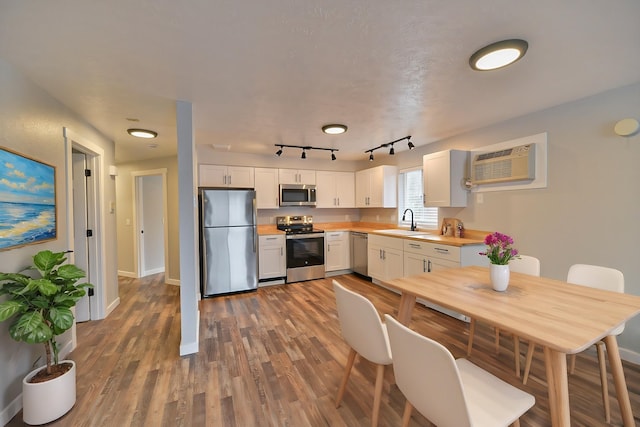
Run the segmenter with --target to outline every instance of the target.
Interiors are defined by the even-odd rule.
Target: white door
[[[139,256],[139,276],[142,277],[153,274],[160,273],[165,271],[165,266],[164,247],[165,243],[163,209],[161,208],[164,204],[163,195],[163,184],[161,175],[137,176],[137,198],[138,202],[137,211],[138,216]]]
[[[72,155],[73,163],[72,167],[73,197],[73,204],[74,246],[74,263],[86,273],[87,277],[83,281],[90,277],[89,264],[89,249],[87,231],[89,229],[87,217],[87,177],[85,176],[86,164],[86,154],[73,151]],[[77,303],[75,316],[77,322],[83,322],[91,319],[89,295],[87,294]]]

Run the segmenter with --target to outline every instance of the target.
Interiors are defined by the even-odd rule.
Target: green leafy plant
[[[9,327],[9,333],[14,340],[29,343],[44,343],[46,353],[46,374],[52,374],[52,365],[58,365],[58,355],[59,351],[56,337],[71,328],[75,322],[71,309],[86,293],[85,288],[94,287],[88,283],[76,284],[79,280],[85,277],[85,271],[72,264],[62,264],[66,261],[65,252],[55,253],[45,249],[33,256],[33,265],[22,270],[18,273],[0,273],[0,295],[8,295],[8,299],[0,304],[0,321],[13,320]],[[39,272],[40,277],[36,278],[22,273],[29,270]]]

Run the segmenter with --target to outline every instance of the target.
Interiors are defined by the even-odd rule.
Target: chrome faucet
[[[405,221],[405,216],[407,211],[410,211],[411,213],[411,224],[410,229],[411,231],[415,231],[417,229],[417,225],[414,222],[414,212],[409,208],[408,208],[403,212],[402,221]]]

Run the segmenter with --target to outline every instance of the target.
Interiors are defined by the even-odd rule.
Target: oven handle
[[[286,239],[306,239],[313,238],[324,237],[324,233],[303,233],[299,234],[291,234],[286,236]]]

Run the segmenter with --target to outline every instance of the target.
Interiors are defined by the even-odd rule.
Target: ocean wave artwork
[[[4,148],[0,148],[0,251],[15,247],[55,239],[57,236],[55,194],[55,168],[51,166],[23,156]]]

